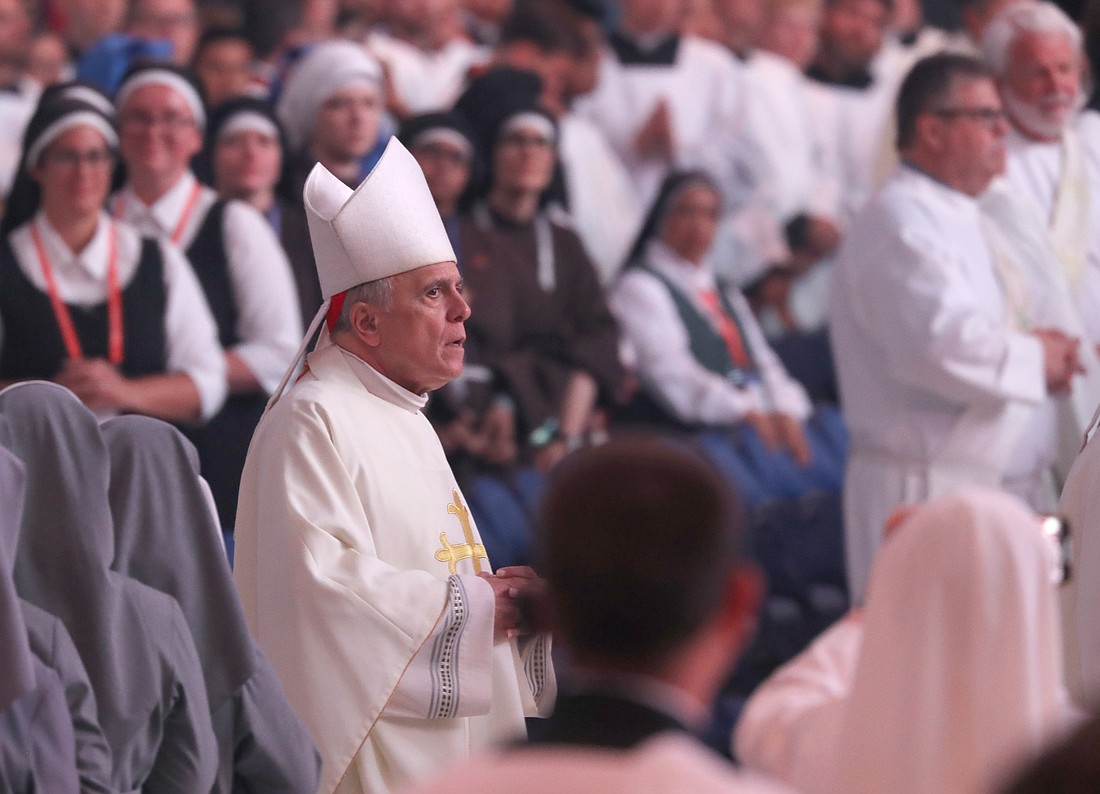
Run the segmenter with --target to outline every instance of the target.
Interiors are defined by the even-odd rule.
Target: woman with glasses
[[[218,348],[214,323],[193,272],[176,248],[143,238],[133,228],[110,219],[103,209],[110,186],[118,141],[106,98],[85,87],[69,86],[47,93],[32,119],[24,138],[20,170],[0,231],[0,382],[49,378],[67,387],[99,416],[135,412],[179,422],[195,421],[216,411],[225,395],[225,365]]]
[[[215,191],[200,184],[190,170],[190,161],[201,150],[206,116],[201,88],[191,72],[168,64],[152,62],[132,68],[122,82],[114,99],[118,113],[120,153],[126,168],[126,185],[111,199],[111,214],[136,226],[142,233],[164,239],[182,248],[201,284],[215,320],[226,363],[229,395],[223,408],[203,426],[186,431],[200,453],[202,467],[214,493],[223,530],[230,530],[235,519],[237,490],[247,447],[271,391],[278,385],[301,340],[302,330],[296,290],[287,258],[271,227],[256,210],[241,201],[220,199]]]

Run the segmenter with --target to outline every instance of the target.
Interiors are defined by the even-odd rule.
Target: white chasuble
[[[238,517],[235,576],[251,629],[276,669],[294,709],[309,728],[323,760],[321,792],[382,792],[435,772],[490,743],[523,736],[523,716],[536,714],[538,703],[552,700],[554,687],[547,642],[539,637],[526,642],[522,655],[513,641],[493,641],[494,598],[490,586],[475,574],[491,569],[475,525],[431,425],[420,411],[426,399],[406,391],[339,347],[329,346],[308,356],[308,372],[264,418],[254,436],[242,480]]]

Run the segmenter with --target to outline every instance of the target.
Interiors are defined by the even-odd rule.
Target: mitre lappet
[[[309,343],[324,320],[316,350],[331,344],[330,334],[340,314],[347,291],[359,285],[434,264],[457,261],[455,254],[419,164],[397,138],[391,138],[379,161],[358,187],[352,190],[318,162],[311,171],[305,183],[303,195],[310,235],[324,301],[310,325],[295,359],[268,404],[269,411],[301,370]]]

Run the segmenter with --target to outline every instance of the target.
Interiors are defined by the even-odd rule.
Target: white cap
[[[319,110],[327,99],[342,89],[355,85],[366,85],[382,91],[383,73],[378,61],[361,46],[348,41],[327,41],[317,45],[292,67],[277,103],[276,112],[286,130],[292,149],[302,149],[308,145],[314,132]]]
[[[354,286],[441,262],[456,262],[456,257],[419,164],[397,138],[391,138],[380,160],[354,192],[319,163],[310,172],[304,187],[304,201],[323,297],[327,299]]]

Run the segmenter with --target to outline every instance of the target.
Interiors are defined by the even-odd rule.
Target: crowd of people
[[[920,3],[885,0],[207,0],[0,0],[0,530],[0,670],[0,768],[13,791],[114,792],[475,790],[485,774],[540,781],[515,790],[563,790],[588,779],[633,789],[681,776],[694,790],[990,791],[1078,722],[1100,692],[1100,632],[1093,626],[1093,452],[1100,386],[1100,115],[1089,107],[1096,8],[1068,12],[1048,0],[959,0],[957,32],[925,25]],[[522,735],[525,717],[550,715],[529,751],[499,754],[434,779],[476,749]],[[698,734],[760,776],[734,775],[696,741],[653,743],[665,731]],[[1040,517],[1062,508],[1072,527],[1045,544]],[[621,768],[581,751],[599,747],[634,753]]]

